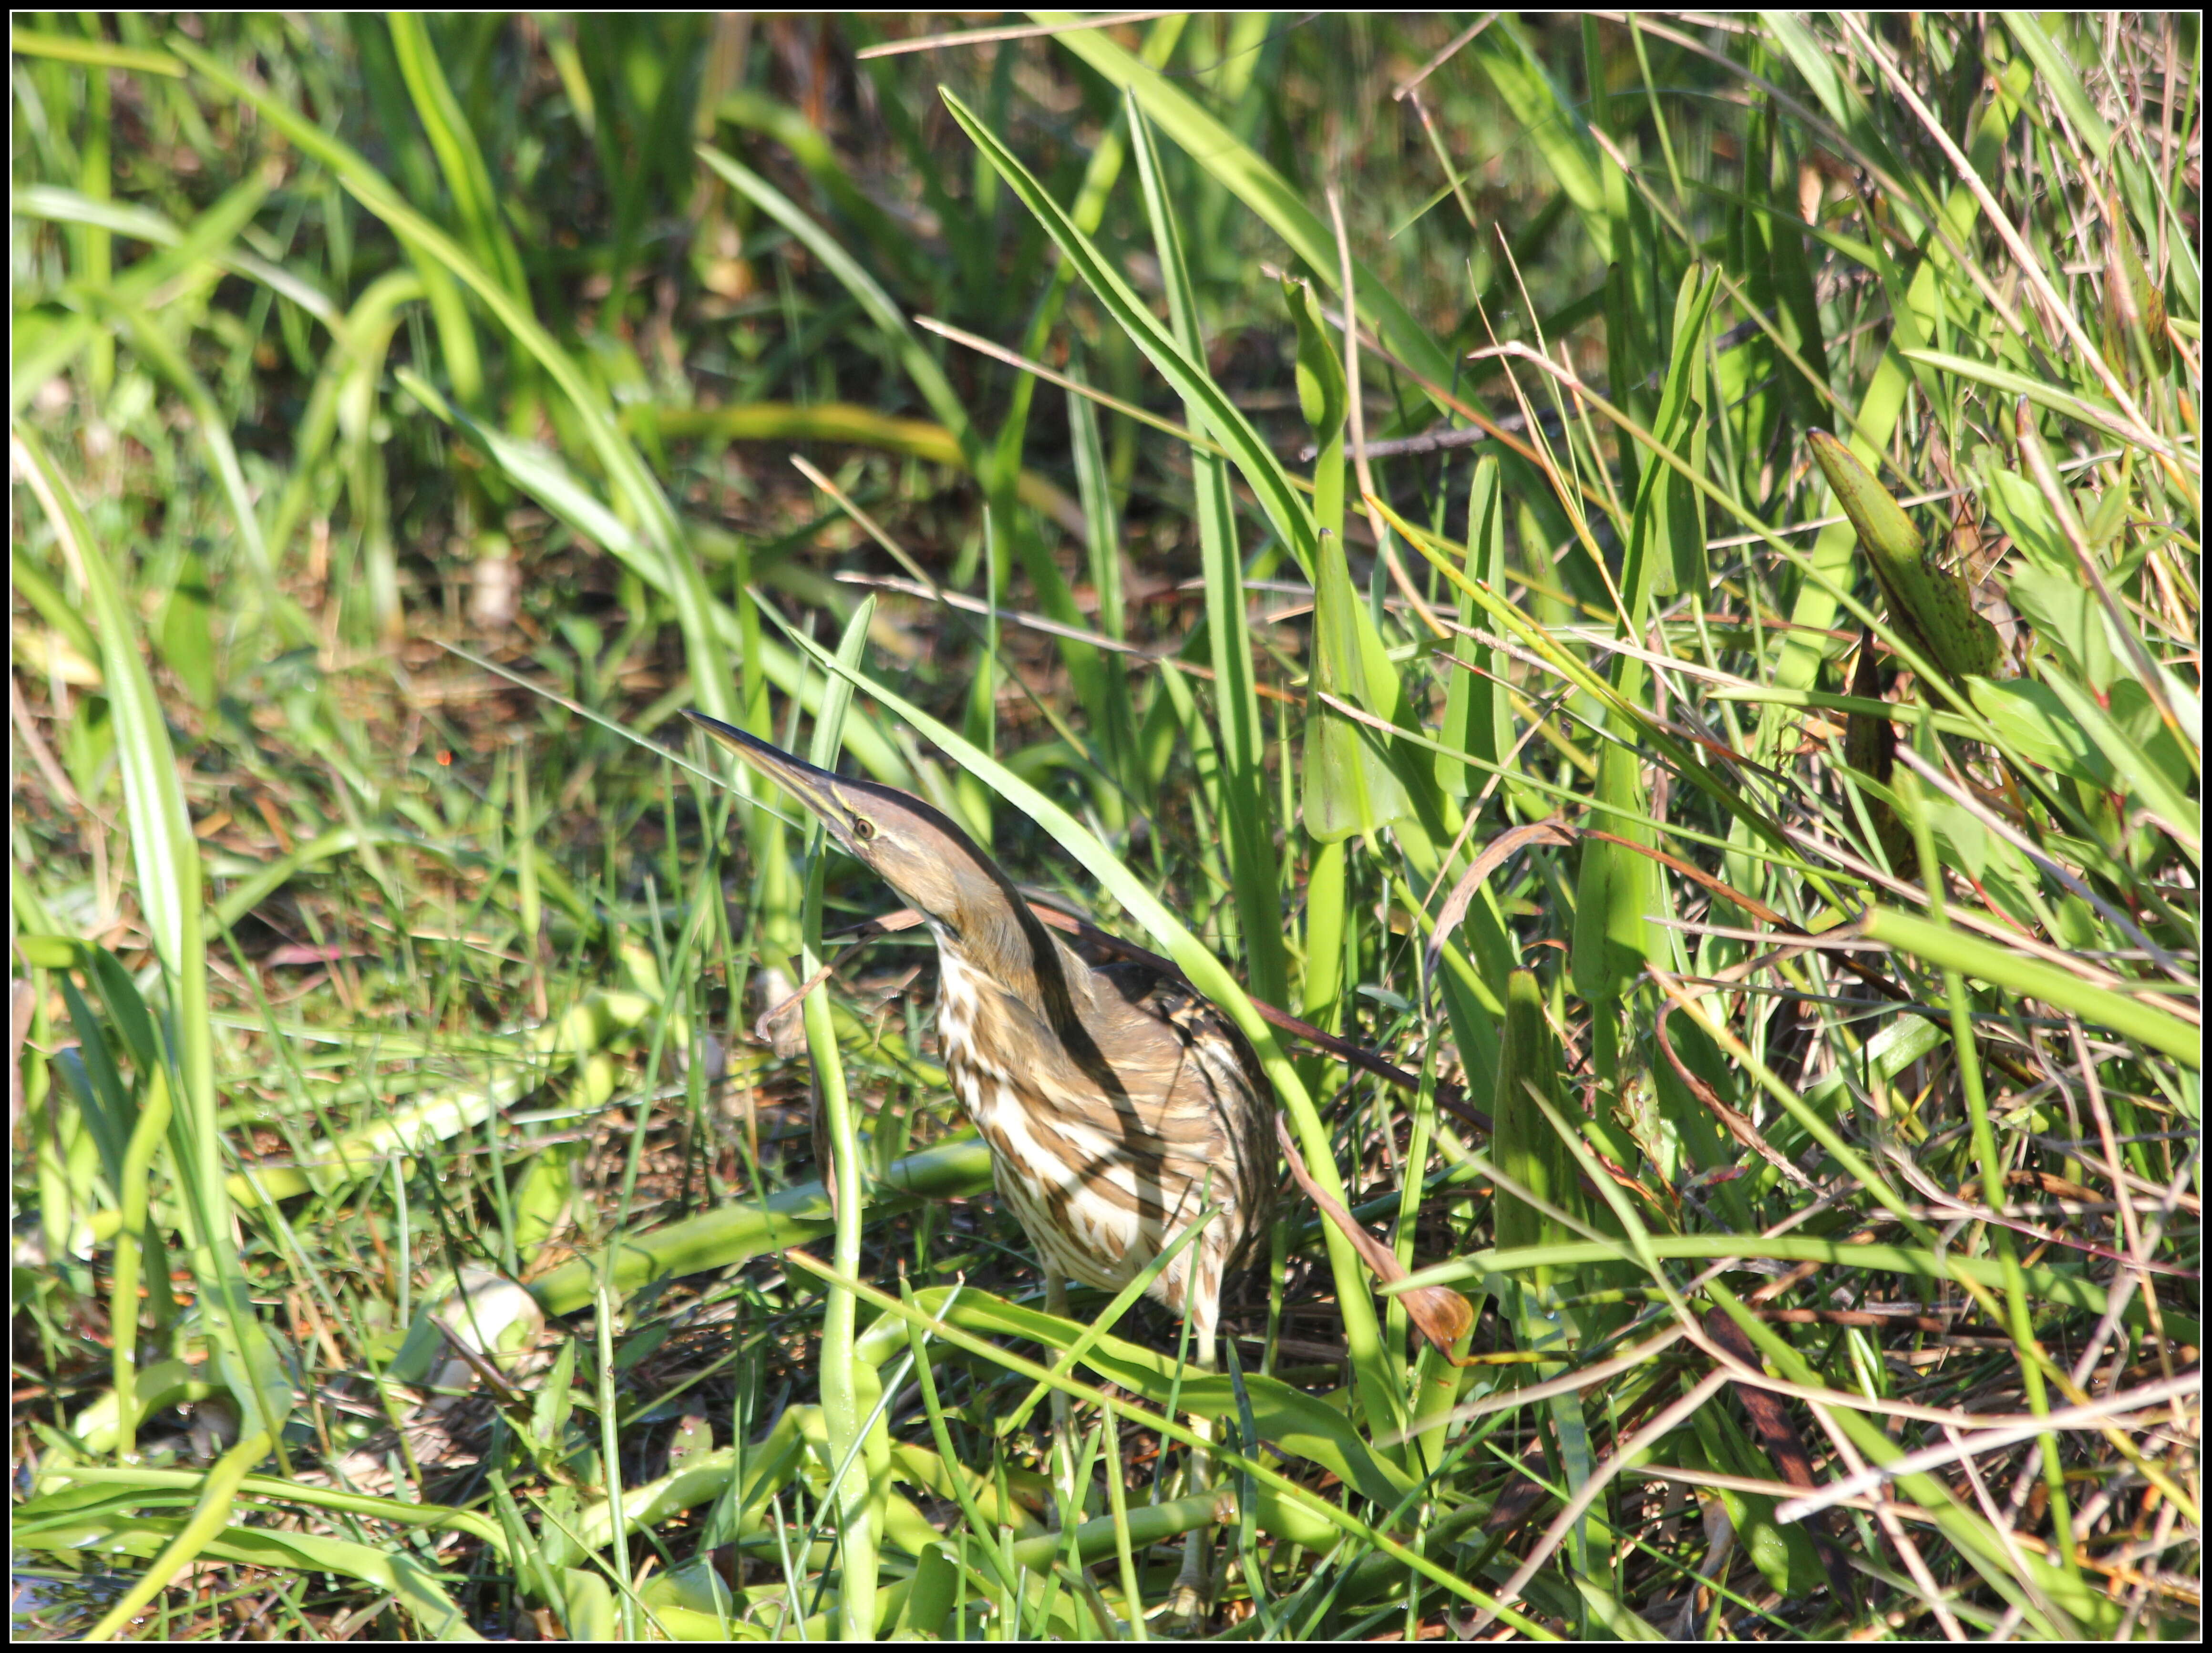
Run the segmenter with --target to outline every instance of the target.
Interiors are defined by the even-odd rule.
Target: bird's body
[[[1151,1291],[1173,1310],[1188,1312],[1198,1348],[1212,1348],[1223,1278],[1246,1259],[1267,1220],[1273,1146],[1255,1060],[1236,1030],[1182,983],[1136,963],[1091,967],[1054,933],[1037,927],[1055,957],[1049,967],[1066,985],[1074,1037],[1050,1026],[1049,1012],[967,957],[957,939],[939,933],[939,1032],[953,1089],[992,1150],[995,1184],[1050,1272],[1112,1292],[1134,1279],[1208,1204],[1218,1207],[1203,1233],[1162,1270]],[[1016,1070],[999,1054],[1014,1049],[1041,1054]]]
[[[952,821],[921,800],[877,783],[842,779],[696,713],[694,720],[802,800],[842,846],[879,873],[929,924],[940,955],[938,1030],[952,1087],[991,1149],[996,1188],[1033,1243],[1045,1273],[1115,1291],[1136,1277],[1210,1205],[1216,1209],[1201,1232],[1153,1280],[1150,1293],[1189,1319],[1199,1361],[1210,1366],[1223,1280],[1266,1235],[1275,1178],[1271,1091],[1242,1033],[1178,977],[1131,962],[1093,966],[1037,918],[995,863]]]

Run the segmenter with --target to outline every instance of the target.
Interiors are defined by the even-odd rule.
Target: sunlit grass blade
[[[1064,48],[1083,58],[1115,86],[1125,88],[1161,128],[1288,242],[1315,273],[1331,284],[1337,268],[1334,239],[1327,224],[1276,171],[1167,76],[1123,49],[1100,30],[1072,28],[1055,36]],[[1428,333],[1398,301],[1390,285],[1355,264],[1361,299],[1389,344],[1402,359],[1440,381],[1450,377],[1449,364]],[[1073,13],[1036,13],[1040,21],[1073,21]]]
[[[64,547],[98,626],[106,688],[118,726],[117,747],[145,918],[169,994],[167,1058],[174,1064],[176,1128],[169,1138],[190,1221],[188,1261],[199,1285],[204,1324],[222,1362],[219,1369],[260,1445],[255,1459],[270,1449],[293,1395],[252,1303],[229,1235],[234,1217],[222,1181],[223,1148],[216,1121],[217,1101],[204,942],[201,857],[179,781],[175,752],[140,650],[138,631],[106,548],[94,536],[73,493],[34,435],[19,422],[12,435],[15,463],[32,482],[54,534]]]
[[[952,116],[1045,228],[1114,319],[1183,397],[1198,406],[1212,435],[1228,447],[1240,472],[1259,497],[1263,510],[1305,568],[1311,568],[1315,542],[1311,516],[1280,466],[1241,411],[1235,408],[1200,363],[1189,360],[1182,346],[1016,157],[948,90],[943,94]]]

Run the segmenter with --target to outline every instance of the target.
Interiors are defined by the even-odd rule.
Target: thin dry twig
[[[1051,36],[1074,32],[1101,29],[1183,15],[1180,9],[1107,14],[1063,22],[986,28],[880,44],[858,51],[856,58],[863,61],[930,51]]]

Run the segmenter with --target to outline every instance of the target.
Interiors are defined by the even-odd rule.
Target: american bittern
[[[938,1031],[953,1089],[991,1148],[996,1188],[1038,1251],[1052,1311],[1065,1314],[1065,1278],[1115,1291],[1136,1278],[1209,1204],[1218,1208],[1202,1232],[1155,1278],[1149,1293],[1188,1318],[1199,1365],[1211,1370],[1222,1281],[1266,1236],[1275,1180],[1272,1091],[1242,1033],[1177,977],[1130,962],[1092,967],[1036,918],[1000,868],[957,824],[921,800],[879,784],[838,777],[717,720],[686,714],[805,805],[842,848],[876,872],[930,927],[940,956]],[[1202,1541],[1194,1533],[1178,1590],[1177,1610],[1187,1615],[1204,1590]]]

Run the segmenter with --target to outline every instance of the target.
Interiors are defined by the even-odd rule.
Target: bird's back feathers
[[[1179,978],[1129,962],[1094,968],[1049,933],[1041,938],[1054,957],[1037,959],[1037,980],[1065,985],[1058,1018],[998,981],[950,937],[942,935],[939,1031],[956,1089],[993,1149],[998,1184],[1051,1269],[1107,1290],[1127,1282],[1209,1203],[1219,1208],[1199,1242],[1155,1283],[1153,1293],[1180,1310],[1188,1291],[1194,1319],[1210,1337],[1222,1274],[1247,1258],[1266,1230],[1273,1193],[1271,1091],[1249,1043],[1234,1024]]]

